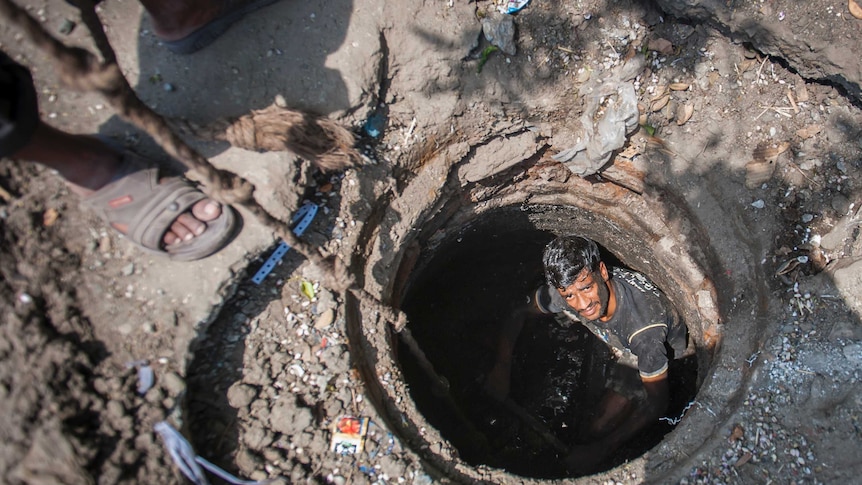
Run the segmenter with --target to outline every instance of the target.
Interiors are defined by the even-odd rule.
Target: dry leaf
[[[747,452],[735,463],[734,467],[739,467],[749,462],[753,456],[751,452]]]
[[[745,184],[747,188],[754,189],[771,178],[775,170],[777,157],[789,149],[790,144],[786,142],[779,144],[761,144],[752,153],[753,160],[746,164],[746,177]]]
[[[862,19],[862,7],[854,0],[848,0],[848,4],[849,10],[852,15],[858,19]]]
[[[658,85],[655,89],[654,93],[651,99],[651,101],[655,101],[659,99],[664,96],[668,92],[668,88],[667,85]]]
[[[675,91],[684,91],[688,89],[689,89],[690,85],[689,83],[673,83],[669,85],[670,90]]]
[[[776,271],[776,275],[783,275],[789,273],[799,266],[800,262],[797,258],[793,258],[786,261],[780,265]]]
[[[673,53],[673,44],[668,40],[663,38],[653,39],[654,40],[649,41],[648,48],[649,50],[656,51],[660,53],[665,55]]]
[[[53,208],[49,208],[44,212],[43,217],[43,224],[45,227],[49,227],[53,225],[59,218],[59,214],[57,210]]]
[[[670,95],[666,93],[666,95],[658,99],[653,101],[651,105],[651,111],[659,111],[667,105],[670,99]]]
[[[744,435],[744,430],[741,425],[737,424],[738,425],[735,425],[729,439],[730,442],[735,442],[742,438]]]
[[[754,151],[752,155],[755,161],[759,160],[762,161],[775,161],[779,155],[783,153],[789,149],[790,144],[786,142],[778,144],[764,144],[757,147]]]
[[[676,115],[676,112],[678,108],[678,103],[672,100],[662,110],[664,114],[665,118],[668,122],[673,121]]]
[[[814,124],[800,129],[795,132],[797,136],[803,139],[807,139],[812,137],[816,135],[822,131],[822,125]]]
[[[622,150],[619,154],[619,156],[627,159],[631,159],[635,156],[641,153],[639,148],[635,145],[630,143],[629,145]]]
[[[756,160],[752,160],[747,163],[745,167],[746,172],[745,185],[748,189],[754,189],[771,179],[777,165],[774,161]]]
[[[720,77],[720,73],[717,71],[711,71],[708,75],[708,77],[709,85],[712,86],[717,82]]]
[[[646,113],[642,113],[639,115],[638,124],[640,125],[644,125],[648,124],[648,116]]]
[[[755,59],[747,59],[743,61],[738,65],[739,74],[741,74],[745,72],[749,69],[754,65],[755,65],[756,61]]]
[[[809,99],[809,93],[804,80],[800,78],[797,82],[795,87],[796,93],[796,98],[798,102],[807,102]]]
[[[682,105],[679,105],[677,110],[676,117],[676,123],[680,126],[686,123],[690,119],[693,114],[694,110],[694,106],[690,104],[686,104]]]

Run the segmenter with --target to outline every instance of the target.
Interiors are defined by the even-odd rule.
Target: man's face
[[[599,271],[593,272],[586,268],[579,275],[573,284],[565,288],[556,289],[564,299],[568,306],[575,310],[581,317],[589,321],[595,321],[606,315],[609,301],[608,274],[604,263],[600,263]]]

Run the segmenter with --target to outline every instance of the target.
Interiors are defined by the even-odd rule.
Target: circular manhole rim
[[[443,156],[433,160],[386,206],[382,215],[364,231],[368,236],[368,250],[354,256],[353,267],[363,272],[366,289],[384,301],[397,305],[419,254],[421,234],[436,233],[447,238],[447,227],[452,233],[488,211],[504,207],[517,207],[527,211],[542,207],[563,206],[599,215],[611,226],[627,229],[626,238],[652,248],[652,263],[663,269],[671,268],[669,280],[656,282],[664,289],[674,287],[686,290],[668,291],[668,295],[687,317],[687,321],[699,321],[689,328],[700,350],[699,361],[708,370],[697,396],[698,406],[692,406],[684,420],[651,453],[663,446],[668,454],[672,448],[698,449],[708,442],[712,434],[703,432],[704,423],[714,431],[722,420],[711,408],[723,409],[738,396],[742,383],[740,379],[729,379],[732,391],[728,392],[727,385],[712,389],[710,376],[716,362],[723,329],[714,277],[723,273],[702,229],[683,204],[668,202],[682,199],[666,193],[662,198],[641,194],[611,183],[597,183],[571,176],[561,165],[541,160],[528,160],[502,173],[484,173],[477,179],[475,165],[480,162],[466,154],[457,165]],[[462,482],[515,480],[521,483],[546,483],[546,480],[525,478],[482,466],[474,467],[461,461],[456,451],[418,412],[398,371],[397,357],[393,355],[391,325],[371,308],[361,308],[355,299],[347,298],[347,324],[357,367],[365,380],[370,399],[393,430],[431,467],[447,478]],[[638,271],[641,265],[626,261],[625,242],[618,237],[599,242]],[[668,473],[681,459],[658,456],[648,468]],[[627,469],[648,466],[645,457],[625,465]],[[457,176],[472,164],[471,182]],[[510,181],[506,184],[487,182],[492,179]],[[697,421],[699,430],[686,429]],[[655,271],[647,270],[646,274],[655,279]]]

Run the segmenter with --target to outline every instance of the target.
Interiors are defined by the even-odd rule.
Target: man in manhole
[[[594,470],[613,452],[644,427],[655,422],[666,410],[669,401],[668,360],[689,355],[694,351],[688,344],[686,327],[666,297],[643,274],[620,268],[610,270],[601,259],[597,244],[592,240],[578,236],[565,236],[553,240],[544,248],[543,261],[547,284],[539,288],[526,307],[518,309],[502,330],[496,363],[486,380],[486,387],[493,397],[502,398],[508,395],[512,352],[524,322],[531,314],[554,314],[571,321],[579,322],[609,346],[616,360],[608,375],[604,394],[583,431],[588,444],[574,447],[567,458],[567,466],[572,473],[586,473]]]

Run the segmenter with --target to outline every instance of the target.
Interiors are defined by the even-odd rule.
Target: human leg
[[[120,179],[143,169],[140,159],[132,154],[122,152],[97,138],[66,133],[51,127],[39,120],[33,84],[29,72],[0,52],[0,82],[3,86],[0,99],[0,156],[7,156],[23,162],[36,162],[55,170],[64,178],[72,191],[88,201],[109,186],[122,185]],[[149,239],[153,239],[153,231],[157,231],[156,237],[148,246],[153,250],[165,249],[169,255],[177,254],[177,259],[198,259],[214,252],[226,243],[235,226],[234,215],[230,209],[223,211],[218,203],[206,198],[198,190],[177,186],[173,192],[157,188],[135,187],[126,183],[124,189],[135,193],[136,200],[108,200],[112,210],[124,206],[124,219],[108,218],[109,222],[120,232],[128,234],[131,226],[138,230],[140,224],[129,209],[136,206],[145,209],[139,215],[147,217]],[[154,213],[160,201],[140,205],[155,197],[174,197],[158,214]],[[182,203],[182,210],[173,209],[175,203]],[[100,211],[104,217],[108,212]]]
[[[190,54],[208,45],[229,29],[231,25],[249,13],[277,1],[278,0],[140,0],[151,17],[154,31],[164,42],[168,49],[179,54]]]
[[[97,138],[81,135],[69,134],[53,128],[40,121],[35,130],[29,143],[12,155],[15,159],[35,162],[57,171],[64,178],[72,192],[82,197],[89,197],[114,180],[123,159],[123,153]],[[163,237],[163,242],[166,246],[189,240],[204,233],[207,228],[207,223],[218,218],[222,210],[218,203],[209,199],[204,199],[193,205],[190,211],[180,214]],[[114,223],[113,227],[122,233],[128,233],[127,224]]]

